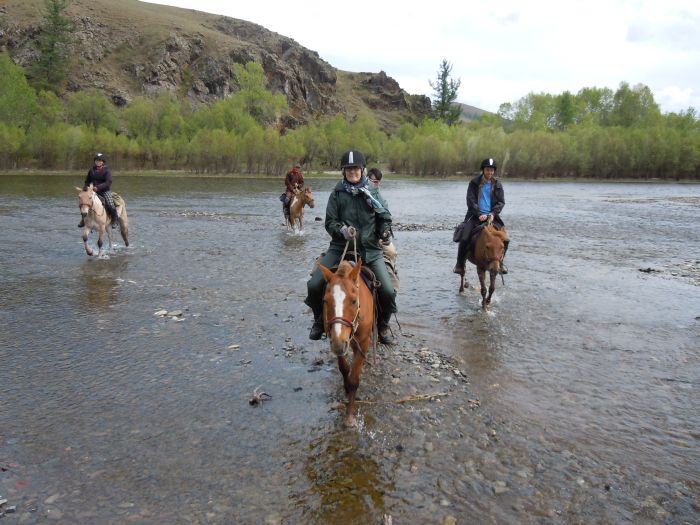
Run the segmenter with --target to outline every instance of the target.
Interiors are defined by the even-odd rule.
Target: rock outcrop
[[[351,104],[337,88],[338,71],[315,52],[305,48],[292,39],[278,34],[251,22],[189,10],[125,0],[114,2],[106,0],[75,0],[68,4],[66,15],[72,19],[75,27],[71,51],[74,57],[73,68],[63,89],[67,92],[96,88],[103,91],[117,105],[127,105],[133,97],[167,91],[189,99],[194,105],[211,103],[237,91],[232,66],[254,61],[262,65],[271,91],[284,94],[292,111],[287,126],[308,121],[319,116],[343,113],[351,117],[363,110],[393,113],[392,118],[379,118],[386,126],[392,127],[406,121],[418,121],[429,113],[431,103],[427,97],[408,95],[386,72],[348,74],[349,89],[362,104]],[[43,3],[39,0],[8,0],[0,14],[0,47],[8,50],[14,61],[23,66],[30,66],[38,57],[33,43],[42,21]]]

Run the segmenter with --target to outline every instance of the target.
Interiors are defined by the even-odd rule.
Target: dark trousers
[[[371,262],[367,262],[363,261],[362,264],[370,267],[375,274],[377,280],[381,282],[381,286],[378,291],[378,299],[382,313],[383,320],[388,321],[391,314],[397,311],[396,301],[395,303],[396,292],[393,285],[383,257],[381,257]],[[315,316],[320,315],[322,307],[322,303],[325,286],[325,279],[320,269],[317,266],[312,273],[311,277],[307,283],[307,287],[308,295],[304,302],[313,309]],[[328,251],[319,261],[325,267],[330,268],[338,263],[342,254],[342,248],[336,248],[332,244]]]

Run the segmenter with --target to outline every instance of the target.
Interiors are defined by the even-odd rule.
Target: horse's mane
[[[343,277],[347,276],[349,272],[353,269],[353,267],[348,261],[344,260],[342,261],[341,261],[336,272],[336,275]]]
[[[508,235],[505,230],[498,229],[492,225],[488,225],[485,229],[485,231],[487,231],[492,235],[497,237],[504,241],[508,239]]]

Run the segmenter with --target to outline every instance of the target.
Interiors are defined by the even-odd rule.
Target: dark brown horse
[[[480,284],[480,288],[482,299],[482,309],[485,311],[489,305],[496,286],[496,277],[499,272],[504,254],[505,241],[509,239],[507,232],[503,229],[498,229],[491,224],[487,224],[478,234],[474,242],[474,246],[468,255],[468,260],[476,266]],[[488,270],[490,277],[490,283],[487,296],[486,290],[485,275]],[[460,285],[460,292],[464,291],[464,276],[462,273]]]
[[[374,320],[374,299],[372,293],[360,275],[361,260],[353,267],[348,261],[342,261],[335,273],[319,263],[319,266],[327,283],[323,300],[324,328],[330,342],[331,350],[337,357],[339,368],[342,374],[348,401],[345,417],[345,426],[352,427],[356,425],[355,408],[355,399],[364,363],[373,338]],[[346,357],[350,350],[354,353],[351,366]]]

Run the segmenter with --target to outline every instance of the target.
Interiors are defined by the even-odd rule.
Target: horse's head
[[[304,191],[304,200],[305,204],[308,204],[310,208],[314,208],[315,204],[313,195],[312,191],[310,187],[306,187]]]
[[[498,271],[504,251],[504,241],[507,237],[506,232],[496,229],[493,225],[488,225],[483,230],[479,240],[477,242],[476,255],[480,260],[481,265],[488,270],[493,270]]]
[[[86,190],[78,187],[75,189],[80,193],[78,194],[79,200],[79,206],[80,212],[82,217],[86,217],[89,211],[93,207],[94,199],[94,188],[92,182]]]
[[[361,260],[353,267],[348,261],[342,261],[335,273],[319,263],[319,266],[327,283],[324,298],[324,308],[325,330],[329,338],[332,352],[338,356],[345,355],[349,349],[359,321],[360,304],[359,287],[359,275],[361,267]]]

